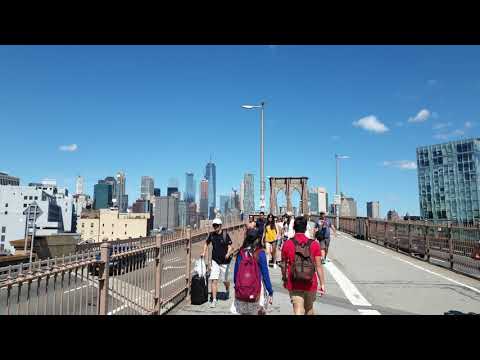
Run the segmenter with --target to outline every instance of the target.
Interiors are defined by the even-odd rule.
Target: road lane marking
[[[182,275],[174,279],[169,281],[166,283],[161,285],[161,289],[162,288],[166,287],[183,278],[185,278],[185,274]]]
[[[329,272],[340,287],[349,301],[356,306],[372,306],[363,296],[352,282],[331,262],[329,262],[323,266],[329,271]]]
[[[475,288],[466,284],[464,284],[448,277],[432,271],[423,267],[420,266],[401,258],[392,256],[394,258],[398,260],[406,263],[409,264],[414,267],[424,271],[433,275],[435,275],[439,277],[469,289],[480,294],[480,289]]]
[[[380,315],[382,314],[378,311],[373,309],[358,309],[361,315]]]
[[[88,284],[86,285],[85,285],[78,287],[74,289],[69,289],[71,290],[64,291],[64,294],[74,291],[82,289],[91,286]]]
[[[466,288],[480,294],[480,289],[478,289],[469,285],[460,282],[443,275],[430,270],[397,256],[395,256],[371,247],[374,250],[381,253],[389,256],[394,259],[401,261],[414,267],[420,270],[422,270],[430,274],[435,275],[446,280]],[[367,247],[367,245],[361,243],[350,238],[345,235],[341,234],[342,237],[349,240],[362,246]]]

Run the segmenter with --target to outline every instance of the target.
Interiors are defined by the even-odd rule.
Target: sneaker
[[[326,261],[323,257],[321,260],[321,264],[323,265],[326,264]]]
[[[273,269],[277,269],[277,267],[278,267],[276,263],[273,264]]]
[[[217,300],[215,299],[211,301],[209,307],[211,308],[215,308],[216,306],[216,304]]]
[[[229,300],[229,292],[225,292],[224,299],[225,300]]]

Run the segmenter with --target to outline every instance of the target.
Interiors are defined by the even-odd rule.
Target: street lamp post
[[[265,212],[265,190],[264,167],[264,108],[265,102],[263,101],[258,105],[242,105],[243,108],[248,109],[254,109],[259,108],[261,109],[260,138],[260,196],[260,210]]]
[[[344,156],[336,154],[335,153],[336,165],[336,193],[337,203],[335,208],[336,212],[336,229],[339,229],[339,216],[341,205],[341,196],[339,200],[339,197],[340,193],[339,186],[339,160],[342,159],[347,159],[350,157],[348,156]]]

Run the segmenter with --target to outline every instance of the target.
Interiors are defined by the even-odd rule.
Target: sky
[[[178,178],[181,192],[185,188],[185,172],[194,171],[197,188],[211,156],[217,171],[217,206],[219,196],[239,187],[245,171],[255,174],[255,199],[257,207],[259,198],[259,111],[242,109],[241,104],[255,104],[265,100],[265,176],[308,176],[309,186],[325,186],[331,199],[335,191],[335,153],[351,157],[340,161],[340,190],[356,199],[359,217],[366,215],[366,201],[379,200],[382,217],[391,208],[402,214],[419,214],[416,156],[416,147],[478,136],[480,123],[480,46],[167,46],[0,46],[0,170],[21,178],[21,185],[51,177],[74,193],[76,175],[85,176],[87,192],[93,196],[93,185],[99,180],[123,170],[126,174],[126,187],[130,203],[139,197],[141,175],[152,176],[164,195],[170,178]],[[267,206],[269,192],[267,179]]]

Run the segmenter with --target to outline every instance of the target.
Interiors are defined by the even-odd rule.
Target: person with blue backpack
[[[321,212],[319,221],[316,225],[317,232],[315,237],[319,241],[321,249],[321,253],[322,259],[320,263],[325,264],[327,260],[327,256],[330,242],[330,230],[334,230],[334,234],[336,237],[336,230],[330,220],[326,217],[324,212]]]
[[[235,299],[232,305],[232,312],[244,315],[265,315],[267,304],[272,304],[273,300],[273,290],[270,279],[266,254],[259,240],[259,232],[255,229],[250,229],[247,232],[244,242],[237,255],[234,270]],[[265,297],[265,287],[268,294],[268,298]]]

